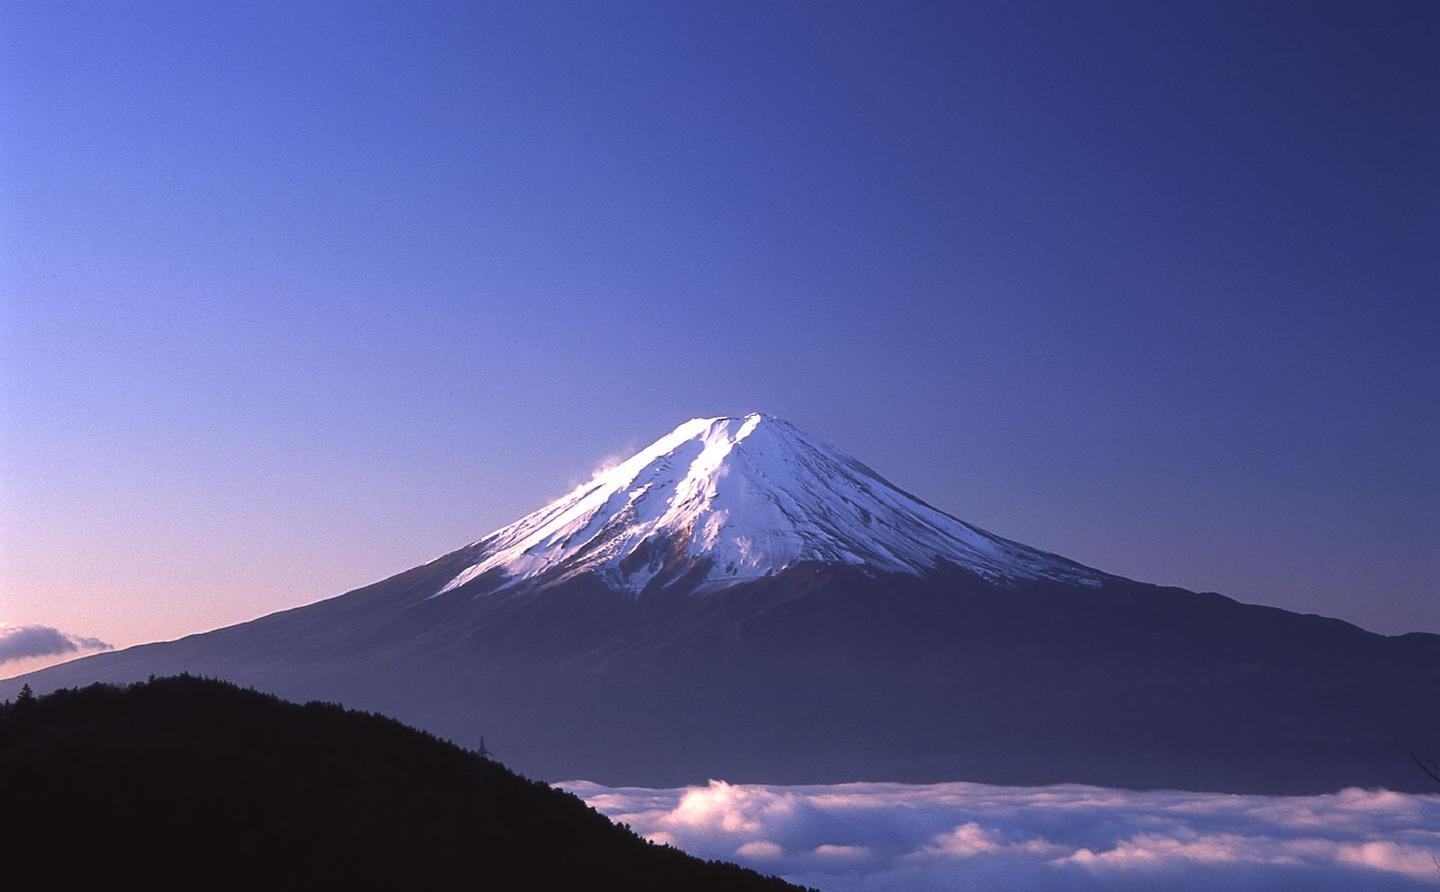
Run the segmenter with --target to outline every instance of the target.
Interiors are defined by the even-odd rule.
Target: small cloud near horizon
[[[72,635],[52,627],[34,624],[16,626],[0,624],[0,664],[18,660],[86,652],[112,650],[113,646],[97,638]]]

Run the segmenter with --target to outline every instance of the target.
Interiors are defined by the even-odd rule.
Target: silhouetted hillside
[[[13,861],[28,852],[70,850],[74,861],[45,865],[45,872],[73,881],[78,871],[154,885],[334,888],[340,886],[415,888],[444,883],[474,889],[604,889],[777,890],[797,888],[731,864],[701,861],[670,848],[651,844],[593,811],[577,798],[515,774],[501,765],[387,718],[318,703],[300,706],[225,683],[182,676],[121,688],[97,685],[0,707],[0,805],[10,827],[2,844]]]

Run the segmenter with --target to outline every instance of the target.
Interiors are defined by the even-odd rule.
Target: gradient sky
[[[690,417],[762,410],[785,417],[962,519],[1119,574],[1349,619],[1379,631],[1440,630],[1440,309],[1440,52],[1440,6],[1424,3],[1146,3],[740,4],[5,4],[0,24],[0,623],[37,623],[123,645],[207,629],[348,590],[455,548],[559,495],[608,457],[629,453]]]

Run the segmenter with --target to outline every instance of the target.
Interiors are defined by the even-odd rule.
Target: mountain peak
[[[746,415],[692,418],[623,462],[603,470],[560,499],[474,543],[477,559],[436,593],[443,594],[474,582],[476,595],[526,581],[544,584],[592,571],[613,588],[634,592],[680,585],[702,592],[767,576],[802,562],[853,565],[874,573],[925,574],[952,564],[999,583],[1044,578],[1094,585],[1104,575],[1066,560],[1001,538],[953,518],[891,484],[868,467],[775,417],[754,411]]]
[[[741,416],[697,417],[683,423],[666,436],[655,442],[651,448],[667,441],[688,439],[695,436],[701,436],[710,439],[727,439],[733,444],[748,437],[763,425],[768,428],[787,428],[795,434],[803,436],[797,429],[777,417],[759,412],[751,412]]]

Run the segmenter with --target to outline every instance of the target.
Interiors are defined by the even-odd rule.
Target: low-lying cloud
[[[113,649],[111,645],[99,639],[70,635],[52,627],[37,625],[12,626],[0,624],[0,664],[20,659]]]
[[[560,784],[602,812],[647,837],[703,857],[728,859],[829,892],[862,892],[995,889],[1029,892],[1085,890],[1290,890],[1391,892],[1440,889],[1440,797],[1354,789],[1324,796],[1280,797],[1162,791],[1138,792],[1069,785],[1021,789],[965,783],[914,785],[872,783],[823,786],[734,785],[712,780],[708,786],[679,789],[611,788],[583,781]]]

